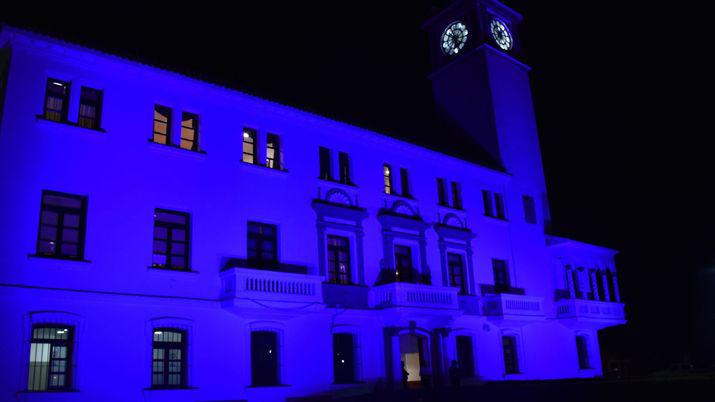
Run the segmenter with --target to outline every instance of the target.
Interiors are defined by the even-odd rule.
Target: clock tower
[[[430,75],[436,105],[445,118],[465,131],[496,161],[512,176],[512,196],[515,202],[523,195],[531,195],[540,204],[541,222],[548,222],[549,218],[545,184],[528,75],[530,68],[520,61],[520,42],[517,28],[522,18],[519,14],[495,0],[458,0],[425,22],[422,27],[428,32],[433,70]]]

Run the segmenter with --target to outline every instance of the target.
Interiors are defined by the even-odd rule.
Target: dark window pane
[[[41,224],[38,234],[37,253],[41,255],[68,258],[82,258],[84,243],[84,229],[83,225],[86,215],[86,198],[79,196],[48,191],[43,191],[40,216]]]
[[[185,213],[156,209],[154,215],[155,219],[152,266],[179,269],[188,269],[189,239],[188,233],[189,225],[189,215]]]
[[[330,150],[327,148],[321,146],[319,149],[320,169],[319,178],[327,180],[332,180],[332,171]]]

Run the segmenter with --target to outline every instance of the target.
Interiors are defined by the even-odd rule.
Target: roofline
[[[319,123],[332,125],[341,130],[355,130],[359,132],[419,149],[435,155],[452,159],[503,177],[511,177],[511,174],[505,171],[441,152],[434,149],[362,127],[292,106],[263,98],[216,83],[145,63],[107,52],[98,50],[40,33],[34,32],[6,24],[0,24],[0,40],[5,39],[0,46],[5,46],[19,35],[31,41],[43,41],[52,45],[111,61],[124,63],[132,67],[146,69],[150,72],[161,75],[168,75],[173,78],[181,80],[187,80],[195,85],[242,97],[250,101],[263,103],[267,106],[280,109],[290,117],[309,118]],[[8,34],[14,34],[15,38],[8,38]],[[46,49],[51,52],[55,49]]]
[[[546,234],[547,243],[547,247],[563,247],[580,248],[584,248],[609,254],[614,255],[618,254],[620,252],[615,249],[607,247],[584,242],[580,241],[559,236],[551,235]],[[553,243],[549,244],[548,245],[549,241],[556,241]]]

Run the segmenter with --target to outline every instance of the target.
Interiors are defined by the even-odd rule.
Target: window
[[[256,131],[245,127],[243,131],[242,160],[244,162],[253,164],[258,162],[256,152],[257,147],[256,138]]]
[[[467,294],[466,284],[464,272],[464,268],[463,257],[461,254],[451,253],[447,253],[448,267],[449,270],[450,284],[451,287],[456,287],[460,289],[460,294]]]
[[[504,357],[505,370],[506,374],[519,374],[519,365],[517,351],[517,341],[515,336],[502,336],[503,351]]]
[[[186,112],[182,112],[181,138],[180,147],[183,149],[194,151],[198,151],[199,149],[198,115]]]
[[[462,209],[461,187],[459,183],[453,181],[451,182],[452,198],[452,207],[458,209]]]
[[[319,178],[325,180],[332,180],[331,151],[327,148],[321,146],[319,149],[320,167],[320,173]]]
[[[400,170],[401,186],[401,193],[403,197],[411,197],[410,189],[409,184],[409,179],[408,170],[405,168],[401,168]]]
[[[412,252],[410,247],[401,245],[394,245],[394,252],[396,271],[397,281],[402,282],[413,282],[416,278],[414,276],[412,258]]]
[[[277,253],[277,228],[275,225],[252,222],[248,222],[248,228],[247,243],[248,249],[247,254],[249,263],[252,267],[265,268],[276,268],[278,260]]]
[[[189,250],[189,215],[185,213],[160,209],[155,209],[154,216],[153,253],[152,267],[182,270],[189,270],[188,258]]]
[[[583,297],[579,275],[578,271],[574,269],[567,271],[571,274],[572,283],[574,291],[574,297],[577,299],[582,299]]]
[[[281,150],[280,145],[279,136],[274,134],[267,134],[266,149],[266,166],[270,168],[278,169],[282,169],[281,162]]]
[[[493,259],[492,262],[495,288],[495,292],[500,293],[509,291],[511,286],[510,284],[510,280],[506,261],[497,259]]]
[[[353,383],[356,381],[354,337],[350,334],[340,333],[342,334],[333,334],[333,351],[334,373],[334,379],[335,383]]]
[[[385,194],[393,194],[393,185],[391,167],[389,164],[384,164],[383,168],[384,178],[384,190]]]
[[[280,384],[279,373],[278,339],[276,333],[271,331],[255,331],[251,333],[251,364],[252,386],[274,386]]]
[[[33,325],[29,361],[28,391],[71,390],[71,378],[73,362],[72,355],[73,334],[75,328],[56,324]]]
[[[588,351],[587,340],[586,336],[579,335],[581,336],[576,336],[576,342],[578,358],[579,365],[579,369],[591,369],[590,364]]]
[[[339,152],[339,162],[340,182],[344,184],[352,184],[350,169],[350,163],[348,154],[344,152]]]
[[[154,115],[153,136],[152,141],[161,144],[167,145],[171,143],[172,110],[167,107],[159,105],[154,105]]]
[[[503,195],[500,193],[487,190],[482,190],[483,199],[484,203],[484,207],[485,215],[491,217],[502,219],[506,219]]]
[[[152,354],[152,388],[179,388],[186,387],[188,383],[187,378],[187,335],[186,331],[170,328],[158,328],[153,331]]]
[[[102,99],[102,91],[87,87],[81,87],[78,123],[79,126],[92,129],[100,129],[101,125]]]
[[[523,198],[523,203],[525,218],[525,223],[535,224],[537,223],[536,212],[535,202],[534,198],[528,195],[523,195],[522,200]]]
[[[68,115],[70,88],[70,83],[50,78],[47,79],[46,92],[43,117],[49,120],[60,122],[66,122]]]
[[[448,206],[447,196],[446,189],[445,180],[441,178],[437,178],[437,179],[438,201],[439,205]]]
[[[85,227],[87,207],[87,197],[78,196],[50,191],[43,191],[41,206],[40,224],[37,247],[37,255],[73,259],[82,259],[84,255]]]
[[[351,284],[351,279],[349,239],[345,237],[329,235],[328,238],[328,268],[329,282],[339,284]]]
[[[457,336],[456,339],[458,365],[461,371],[461,375],[464,377],[473,377],[475,374],[474,360],[473,343],[471,336]]]

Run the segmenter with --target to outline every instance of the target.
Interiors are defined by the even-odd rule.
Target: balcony
[[[323,277],[321,276],[261,269],[254,269],[239,267],[232,267],[223,270],[220,275],[221,281],[221,297],[223,307],[231,309],[277,307],[306,306],[322,304],[322,285]]]
[[[563,299],[556,302],[557,313],[557,317],[563,324],[573,327],[584,327],[596,329],[600,329],[606,327],[625,323],[624,305],[622,303],[592,300],[572,299]]]
[[[483,299],[483,314],[492,320],[505,321],[517,325],[545,318],[543,303],[543,298],[516,294],[500,293],[502,294],[487,294]]]
[[[438,287],[420,284],[396,282],[377,286],[370,289],[368,302],[371,308],[381,308],[402,307],[436,309],[444,309],[459,310],[458,288],[446,287]]]

